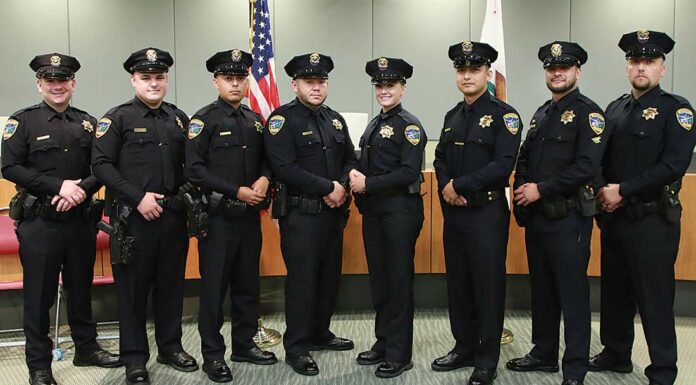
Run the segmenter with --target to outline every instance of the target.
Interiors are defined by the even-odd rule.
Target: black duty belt
[[[485,205],[502,198],[505,197],[505,192],[503,188],[498,190],[484,191],[479,191],[468,193],[462,194],[467,201],[467,205],[464,207],[476,208],[485,206]]]
[[[310,214],[317,214],[325,210],[332,209],[320,198],[311,198],[300,196],[289,196],[288,206],[291,208],[297,208],[300,212]]]

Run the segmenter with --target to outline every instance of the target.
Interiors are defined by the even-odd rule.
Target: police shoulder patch
[[[18,121],[14,119],[9,119],[5,124],[3,132],[3,140],[6,140],[12,137],[16,131],[19,125]]]
[[[516,135],[518,133],[519,129],[519,115],[515,113],[508,113],[503,116],[503,120],[505,125],[507,129],[512,135]]]
[[[688,108],[681,108],[676,111],[676,117],[678,122],[682,127],[688,131],[692,128],[693,124],[694,115],[692,110]]]
[[[590,127],[594,132],[595,134],[600,135],[601,135],[604,130],[605,126],[605,120],[603,116],[599,113],[594,112],[589,114],[588,118]]]
[[[419,144],[421,137],[420,129],[418,126],[414,125],[410,125],[405,128],[404,133],[407,140],[414,146]]]
[[[204,126],[204,122],[199,119],[193,119],[189,122],[188,135],[188,139],[193,139],[199,135],[202,131]]]
[[[112,122],[110,119],[106,118],[102,118],[98,123],[95,133],[96,138],[99,138],[106,134],[109,129]]]
[[[268,123],[268,130],[272,135],[276,135],[282,128],[285,122],[285,118],[283,116],[277,115],[271,118]]]

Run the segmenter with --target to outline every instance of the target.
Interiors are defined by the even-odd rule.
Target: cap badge
[[[241,51],[238,49],[234,49],[233,51],[232,49],[231,55],[232,61],[236,63],[240,61],[242,56]]]
[[[379,70],[386,70],[388,67],[388,61],[386,58],[382,57],[383,58],[379,58],[377,62]]]
[[[562,53],[562,47],[560,44],[556,43],[551,46],[551,53],[553,57],[559,57]]]
[[[561,122],[565,125],[569,123],[572,123],[575,116],[574,112],[571,110],[565,110],[561,115]]]
[[[649,120],[653,119],[654,120],[655,118],[659,113],[656,107],[650,107],[648,108],[643,110],[642,116],[646,121]]]
[[[390,125],[385,125],[380,128],[380,132],[379,132],[382,138],[389,138],[394,135],[394,131],[393,127],[389,126]]]
[[[51,65],[54,67],[57,67],[61,65],[61,59],[59,56],[55,55],[50,58]]]
[[[318,65],[320,61],[320,56],[319,54],[315,52],[316,53],[312,53],[309,58],[309,61],[311,65]]]
[[[491,127],[490,126],[493,121],[492,116],[490,115],[484,115],[484,116],[480,118],[479,125],[479,126],[483,128],[487,127]]]
[[[153,62],[157,61],[157,52],[153,49],[148,49],[146,52],[146,57],[149,62]]]
[[[649,31],[645,30],[640,30],[638,31],[637,32],[637,38],[639,42],[644,43],[648,41],[649,39]]]
[[[471,41],[464,41],[462,44],[462,51],[468,53],[473,51],[473,45]]]

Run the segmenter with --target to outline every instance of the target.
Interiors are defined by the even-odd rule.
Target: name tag
[[[306,131],[302,132],[302,135],[305,136],[311,135],[313,134],[313,130],[309,130],[311,131]]]
[[[454,142],[454,144],[459,146],[463,146],[466,144],[463,142]]]
[[[451,127],[446,127],[448,128],[444,128],[444,132],[449,132],[451,129]]]
[[[45,140],[50,138],[50,135],[44,135],[46,136],[41,136],[36,138],[37,141]]]
[[[219,135],[222,136],[226,136],[231,135],[231,131],[223,131],[225,132],[220,132]]]
[[[145,133],[147,132],[147,128],[135,128],[132,130],[136,133]]]

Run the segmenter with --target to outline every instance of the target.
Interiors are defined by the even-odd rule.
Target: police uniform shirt
[[[427,138],[420,122],[415,116],[403,109],[401,103],[388,111],[377,116],[371,121],[360,140],[361,155],[359,168],[366,176],[366,192],[377,193],[386,189],[401,188],[419,180],[423,157],[423,153]]]
[[[627,94],[609,104],[606,111],[607,121],[613,132],[608,144],[603,166],[603,183],[620,183],[620,194],[625,197],[637,195],[647,201],[656,199],[659,191],[662,187],[681,178],[689,166],[696,138],[692,129],[693,123],[693,109],[685,98],[665,92],[658,85],[637,99]]]
[[[262,140],[263,126],[260,116],[244,105],[236,109],[220,97],[219,99],[198,111],[192,118],[189,124],[186,151],[187,178],[206,190],[219,192],[229,198],[235,199],[240,186],[250,186],[261,176],[271,177],[270,167],[265,159]]]
[[[2,146],[2,172],[4,177],[33,192],[50,195],[58,194],[64,180],[73,180],[82,179],[79,185],[91,196],[100,186],[95,176],[91,175],[90,158],[94,129],[97,124],[95,118],[83,111],[69,106],[63,113],[59,113],[43,102],[21,110],[11,115],[4,128]]]
[[[292,194],[304,194],[323,196],[333,192],[333,181],[338,181],[346,186],[349,171],[355,167],[356,161],[353,144],[349,136],[347,125],[341,115],[324,105],[314,111],[304,105],[297,99],[276,109],[267,121],[264,131],[264,142],[267,155],[275,175],[283,182],[288,184],[288,192]]]
[[[188,118],[185,113],[172,104],[164,102],[158,109],[151,109],[136,97],[130,101],[111,109],[99,122],[96,129],[93,154],[93,166],[96,174],[115,194],[116,200],[136,207],[148,191],[164,194],[173,194],[176,188],[184,183],[184,143]]]
[[[515,177],[515,187],[519,186],[527,182],[536,182],[541,196],[564,195],[575,194],[579,186],[589,183],[598,173],[608,135],[603,111],[591,100],[580,93],[579,89],[575,89],[556,102],[549,100],[536,111],[531,121],[527,137],[520,150]]]
[[[455,191],[460,195],[472,192],[502,189],[509,185],[509,177],[514,167],[520,141],[520,135],[523,126],[515,109],[486,92],[470,105],[462,101],[446,114],[439,142],[436,148],[434,165],[440,189],[444,188],[452,178]]]

